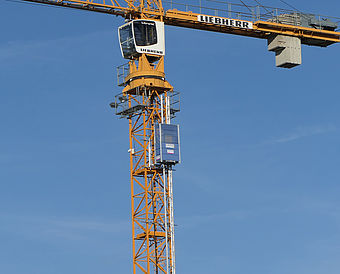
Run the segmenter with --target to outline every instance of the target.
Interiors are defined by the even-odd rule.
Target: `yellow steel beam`
[[[279,34],[293,36],[301,38],[303,44],[315,46],[327,46],[331,44],[340,42],[340,32],[331,31],[277,23],[266,21],[247,21],[253,25],[252,29],[241,28],[233,26],[219,25],[211,23],[201,22],[197,19],[200,14],[189,11],[180,11],[175,9],[163,10],[162,4],[161,0],[141,0],[137,1],[129,0],[43,0],[22,0],[22,1],[53,5],[79,9],[96,12],[111,14],[131,19],[147,18],[164,21],[165,24],[169,25],[231,34],[258,38],[262,39],[266,39],[273,34]],[[205,15],[209,17],[210,15]]]
[[[277,23],[264,21],[257,21],[253,22],[249,21],[253,25],[252,29],[209,23],[199,21],[198,18],[201,14],[186,12],[175,10],[167,10],[164,19],[165,24],[170,25],[203,30],[252,37],[263,39],[268,39],[269,36],[273,34],[279,34],[298,37],[302,38],[302,43],[315,46],[327,46],[334,43],[340,42],[340,32],[331,31],[309,28],[298,26]],[[212,18],[214,16],[205,15]],[[246,23],[248,21],[240,20]]]

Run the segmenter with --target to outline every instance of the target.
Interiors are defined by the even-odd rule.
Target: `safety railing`
[[[121,93],[115,96],[115,100],[109,105],[115,109],[116,114],[122,118],[129,118],[139,114],[148,106],[143,103],[146,100],[142,99],[147,97],[147,91],[142,88],[138,90],[129,98],[127,94]],[[169,104],[170,116],[171,119],[176,117],[176,115],[180,110],[180,92],[176,91],[168,91]]]
[[[125,80],[128,75],[130,70],[129,69],[129,63],[126,63],[117,67],[117,85],[120,86],[124,86],[126,82],[126,80]]]
[[[303,26],[310,22],[312,22],[309,27],[324,29],[328,27],[332,27],[332,30],[336,30],[340,22],[340,18],[308,13],[303,13],[299,11],[280,8],[276,8],[260,5],[251,6],[216,0],[197,0],[197,4],[188,4],[176,2],[169,0],[165,0],[162,2],[165,9],[173,9],[207,15],[219,17],[223,17],[250,21],[254,22],[259,21],[267,21],[280,23],[284,23],[297,26]]]

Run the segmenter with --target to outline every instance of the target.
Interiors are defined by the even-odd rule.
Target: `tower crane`
[[[170,122],[179,110],[179,95],[165,78],[164,67],[165,48],[164,33],[164,25],[168,25],[264,39],[268,44],[268,50],[275,53],[277,67],[292,68],[301,64],[301,45],[324,47],[340,42],[340,34],[337,23],[340,19],[263,6],[249,6],[212,0],[210,2],[217,2],[222,8],[203,7],[202,5],[188,5],[165,0],[22,0],[20,1],[58,6],[109,14],[124,17],[125,23],[118,29],[120,46],[123,57],[129,60],[128,64],[118,67],[118,85],[124,88],[122,93],[116,96],[111,106],[120,118],[127,118],[129,123],[129,142],[132,228],[133,273],[176,273],[173,189],[173,167],[181,161],[180,152],[179,126]]]

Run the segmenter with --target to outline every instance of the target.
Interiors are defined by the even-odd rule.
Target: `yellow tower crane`
[[[260,38],[268,41],[268,50],[275,52],[277,67],[291,68],[301,64],[301,44],[323,47],[340,42],[340,32],[337,31],[339,18],[319,16],[288,10],[262,6],[250,6],[210,0],[220,4],[221,8],[205,7],[201,5],[187,5],[170,1],[152,0],[23,0],[23,1],[78,9],[115,15],[123,17],[126,23],[119,28],[119,40],[123,57],[129,59],[129,63],[118,68],[118,84],[123,87],[123,92],[115,97],[115,102],[110,105],[116,109],[116,115],[128,119],[129,123],[130,162],[133,256],[133,273],[176,273],[173,203],[173,183],[172,178],[173,168],[180,160],[179,126],[171,124],[171,120],[179,109],[179,95],[165,79],[164,66],[165,47],[164,38],[164,25],[168,25]]]

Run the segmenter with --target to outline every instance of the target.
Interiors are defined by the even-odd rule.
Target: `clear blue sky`
[[[183,162],[174,174],[177,263],[178,274],[226,273],[231,274],[340,274],[340,107],[339,78],[340,44],[326,49],[303,46],[303,65],[292,70],[277,69],[274,65],[274,54],[266,51],[266,41],[167,26],[166,39],[167,47],[166,74],[171,84],[182,93],[182,110],[178,118],[181,128]],[[128,145],[128,122],[117,118],[108,106],[114,95],[122,91],[116,85],[115,67],[125,62],[121,57],[116,32],[123,20],[117,17],[65,9],[44,7],[0,1],[0,206],[0,274],[131,274],[130,199]],[[297,8],[311,12],[340,16],[340,1],[299,1],[293,1]],[[273,6],[280,5],[278,0],[262,1]]]

